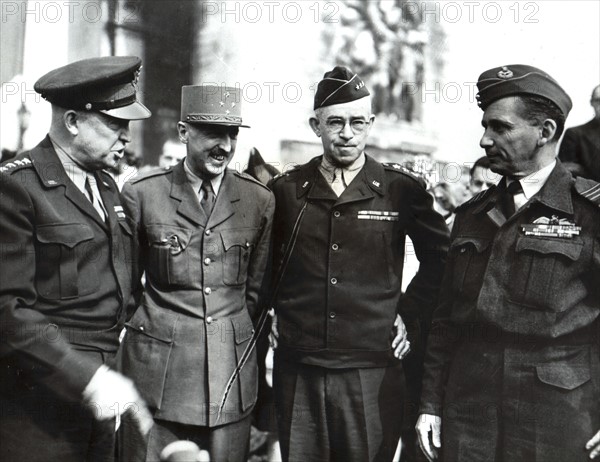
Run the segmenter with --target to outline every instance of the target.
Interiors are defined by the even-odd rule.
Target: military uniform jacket
[[[365,165],[338,199],[319,171],[321,156],[274,180],[272,185],[277,205],[274,227],[275,268],[279,265],[299,210],[307,200],[307,208],[300,227],[299,234],[276,300],[280,336],[277,354],[289,360],[332,368],[385,366],[394,360],[391,346],[393,322],[397,313],[401,313],[407,323],[427,311],[431,312],[436,301],[448,242],[448,231],[443,219],[432,207],[432,199],[418,179],[399,165],[386,166],[367,156]],[[407,233],[413,242],[421,266],[403,297],[400,291]]]
[[[499,210],[499,188],[492,187],[458,208],[439,306],[435,313],[426,356],[421,412],[444,416],[442,423],[443,448],[446,460],[504,460],[509,461],[586,460],[585,443],[600,427],[600,370],[598,348],[598,317],[600,313],[600,184],[584,179],[574,180],[559,161],[542,189],[507,221]]]
[[[171,170],[150,173],[126,184],[123,190],[124,205],[135,220],[141,255],[141,266],[146,278],[145,289],[140,305],[128,323],[124,346],[123,371],[132,377],[150,406],[155,409],[155,418],[186,424],[212,426],[238,421],[250,412],[257,397],[257,366],[254,352],[233,386],[222,414],[217,422],[217,410],[227,382],[253,334],[252,317],[256,314],[258,301],[269,252],[274,200],[268,189],[247,175],[226,170],[211,216],[206,217],[196,194],[189,185],[182,162]]]
[[[7,376],[25,375],[28,380],[42,380],[57,392],[71,399],[81,400],[81,393],[100,364],[90,363],[90,355],[83,356],[77,350],[99,350],[114,353],[119,346],[118,337],[125,319],[125,307],[131,295],[132,231],[130,223],[121,208],[118,189],[111,176],[104,172],[96,173],[99,190],[108,215],[106,223],[99,216],[91,203],[68,177],[49,139],[45,138],[37,147],[0,166],[1,195],[0,200],[1,251],[2,270],[0,274],[1,372],[3,385],[11,386]]]
[[[571,128],[566,131],[560,146],[559,157],[562,162],[572,162],[580,165],[583,171],[581,175],[586,178],[592,179],[596,181],[600,181],[600,120],[595,118],[585,124]]]

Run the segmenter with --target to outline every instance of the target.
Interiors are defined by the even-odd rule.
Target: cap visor
[[[108,110],[102,110],[98,111],[118,119],[131,120],[137,120],[149,118],[152,112],[141,103],[136,101],[131,104],[127,106],[112,109]]]

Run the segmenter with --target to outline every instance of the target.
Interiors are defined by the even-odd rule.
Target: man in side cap
[[[268,188],[250,176],[227,168],[235,152],[239,130],[242,125],[240,89],[213,85],[197,85],[182,87],[181,118],[178,127],[179,140],[187,147],[187,157],[173,168],[155,170],[141,175],[127,183],[123,190],[125,210],[133,217],[140,246],[141,271],[145,271],[145,288],[142,300],[127,326],[123,349],[123,369],[134,380],[153,412],[155,424],[146,441],[129,438],[124,427],[124,460],[157,461],[163,448],[175,440],[190,440],[209,452],[213,461],[246,462],[252,410],[257,398],[257,363],[254,349],[229,389],[228,381],[240,363],[253,334],[253,318],[256,314],[269,252],[274,200]]]
[[[507,65],[482,72],[477,85],[484,131],[480,144],[489,159],[491,170],[503,176],[499,184],[481,192],[457,209],[439,307],[435,313],[426,356],[421,411],[417,425],[421,446],[430,460],[461,461],[582,461],[600,454],[600,357],[599,353],[600,277],[600,184],[583,178],[574,179],[556,157],[557,143],[572,105],[569,97],[554,79],[540,69],[524,65]]]
[[[365,147],[373,121],[370,93],[361,78],[344,67],[337,67],[325,74],[318,86],[310,126],[323,143],[323,154],[273,180],[272,185],[277,203],[274,224],[274,271],[283,274],[274,306],[276,315],[271,339],[275,348],[274,389],[283,461],[392,461],[408,408],[401,360],[411,349],[405,327],[421,316],[429,318],[436,300],[448,241],[448,232],[442,217],[433,210],[431,197],[420,180],[398,164],[382,164],[365,154]],[[400,294],[406,235],[412,239],[421,267],[405,294]]]
[[[121,205],[117,185],[104,169],[115,166],[130,141],[129,121],[150,117],[150,111],[136,100],[136,82],[142,60],[136,57],[105,57],[78,61],[50,72],[36,82],[34,89],[52,104],[52,120],[48,136],[36,147],[1,165],[0,221],[2,228],[0,243],[0,320],[2,341],[0,345],[0,461],[109,461],[114,455],[115,419],[130,407],[136,411],[123,414],[134,419],[139,432],[148,432],[152,419],[131,381],[112,369],[131,294],[132,230],[129,219]]]
[[[596,181],[600,181],[600,84],[593,89],[590,102],[594,112],[594,118],[585,124],[567,129],[560,146],[559,155],[560,160],[565,163],[565,166],[570,169],[575,176],[581,176],[592,179]]]

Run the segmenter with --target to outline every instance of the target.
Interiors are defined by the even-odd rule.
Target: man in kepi
[[[112,369],[111,363],[118,347],[131,292],[132,232],[130,221],[121,205],[117,186],[110,175],[102,170],[115,166],[131,139],[129,121],[150,117],[150,111],[136,100],[136,84],[141,62],[138,57],[104,57],[76,62],[52,71],[38,80],[33,88],[52,104],[52,120],[48,136],[35,148],[0,166],[0,221],[2,228],[0,243],[0,324],[2,341],[0,345],[0,461],[54,461],[111,460],[114,452],[115,417],[132,408],[131,416],[142,433],[147,432],[152,420],[131,381]]]
[[[419,180],[399,165],[383,165],[365,154],[365,146],[373,121],[370,93],[359,76],[342,67],[335,67],[319,83],[314,102],[315,113],[308,123],[322,141],[324,154],[272,181],[277,204],[274,225],[274,271],[285,271],[275,303],[276,320],[272,340],[277,342],[274,371],[274,388],[282,453],[284,461],[391,461],[397,446],[406,410],[405,378],[400,360],[411,350],[404,325],[416,325],[415,320],[424,312],[431,312],[436,301],[448,240],[448,232],[442,217],[433,210],[431,197]],[[401,288],[406,234],[412,239],[420,265],[419,271],[402,297]],[[288,267],[282,268],[280,264],[285,254],[289,255]]]
[[[134,379],[154,413],[155,424],[146,442],[125,437],[124,460],[158,460],[163,447],[176,440],[190,440],[210,453],[211,460],[245,462],[248,447],[251,413],[257,397],[257,364],[254,350],[227,394],[224,407],[220,410],[227,384],[250,341],[269,250],[274,202],[273,194],[263,185],[248,175],[226,168],[235,152],[239,129],[242,125],[240,89],[205,85],[182,87],[181,119],[178,125],[179,140],[187,146],[187,157],[173,168],[152,171],[128,182],[123,190],[125,209],[133,217],[139,241],[142,267],[146,277],[145,291],[140,305],[128,324],[123,353],[125,372]]]
[[[509,65],[484,71],[477,82],[484,130],[480,143],[490,161],[490,170],[504,177],[498,185],[485,190],[458,208],[439,306],[436,311],[427,349],[420,418],[417,425],[421,446],[430,460],[438,458],[448,461],[583,461],[600,453],[600,383],[599,329],[600,297],[600,185],[592,180],[574,178],[556,158],[556,147],[572,102],[557,82],[546,73],[529,65]]]

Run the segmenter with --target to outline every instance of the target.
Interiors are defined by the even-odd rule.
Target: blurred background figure
[[[457,206],[457,202],[452,192],[449,184],[445,182],[440,182],[431,188],[430,192],[435,200],[434,205],[434,209],[443,216],[448,227],[451,231],[454,219],[454,212]]]
[[[178,164],[186,155],[186,146],[177,139],[169,139],[164,143],[161,155],[159,156],[158,163],[159,167],[166,169],[171,168]]]
[[[115,180],[120,190],[121,190],[126,181],[134,177],[138,172],[141,165],[141,157],[137,156],[134,150],[126,148],[122,158],[118,161],[117,165],[109,169],[108,170]]]
[[[559,158],[573,175],[592,179],[596,181],[600,181],[600,84],[593,89],[590,102],[594,112],[594,118],[585,124],[571,128],[566,131],[559,150]]]
[[[498,182],[499,176],[490,170],[490,164],[489,159],[485,156],[481,156],[474,164],[469,173],[469,190],[472,196],[474,196],[482,191],[486,190],[490,187]]]

